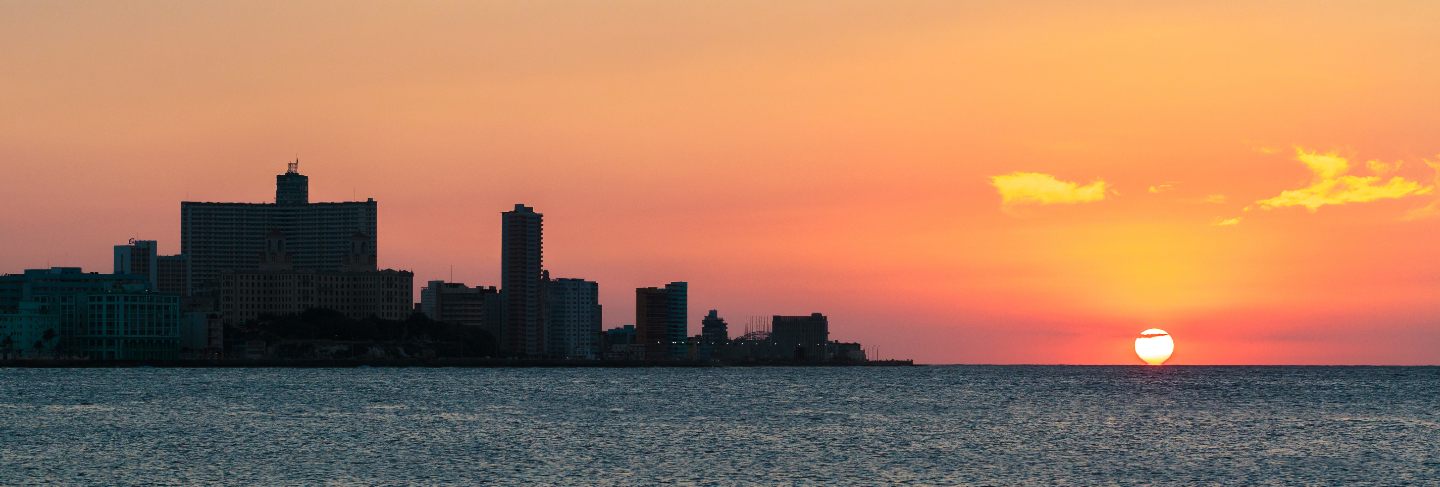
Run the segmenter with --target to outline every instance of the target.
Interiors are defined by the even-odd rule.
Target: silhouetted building
[[[188,256],[181,254],[165,256],[165,255],[157,256],[157,278],[155,284],[157,292],[178,295],[182,297],[188,297],[192,295],[190,288],[190,264]]]
[[[624,325],[607,330],[602,333],[601,347],[603,352],[602,357],[607,360],[638,360],[644,358],[644,346],[638,343],[636,325]]]
[[[352,237],[362,234],[372,262],[376,247],[377,223],[377,203],[372,199],[362,202],[308,203],[308,178],[298,173],[298,161],[290,164],[286,173],[276,176],[276,203],[235,203],[181,202],[181,254],[189,257],[190,291],[195,294],[212,293],[223,271],[250,271],[258,269],[268,233],[278,231],[288,236],[293,267],[297,270],[334,271],[345,265],[352,248]]]
[[[114,247],[114,273],[136,275],[145,277],[153,289],[162,293],[173,294],[184,297],[190,296],[189,287],[189,258],[182,254],[166,256],[158,254],[158,245],[156,241],[131,239],[126,245],[118,245]]]
[[[710,310],[708,314],[702,320],[701,336],[703,343],[718,344],[729,342],[728,327],[724,319],[719,317],[717,310]]]
[[[113,273],[117,274],[138,276],[144,278],[154,288],[158,282],[158,245],[156,241],[131,239],[126,245],[115,245],[113,252],[114,260]]]
[[[687,315],[688,285],[684,282],[673,282],[662,288],[637,288],[636,293],[636,320],[637,338],[641,344],[645,346],[645,358],[652,360],[675,359],[684,358],[687,352]]]
[[[782,350],[793,350],[795,359],[801,360],[818,361],[826,360],[826,347],[829,341],[828,334],[828,320],[823,314],[815,313],[808,316],[773,316],[770,340]]]
[[[49,269],[30,269],[19,275],[0,276],[0,313],[15,315],[32,328],[39,319],[59,328],[43,331],[31,328],[29,337],[39,333],[43,341],[55,339],[53,351],[61,355],[110,360],[177,359],[180,347],[179,296],[154,292],[144,275],[83,273],[79,268],[58,267]],[[42,320],[39,315],[54,316]],[[17,321],[12,318],[0,321]]]
[[[594,359],[599,357],[600,349],[599,339],[602,327],[602,308],[598,301],[598,283],[581,279],[562,278],[545,281],[547,342],[550,357]]]
[[[451,283],[433,279],[421,291],[420,311],[432,320],[480,327],[498,338],[501,323],[502,309],[501,294],[497,288],[480,286],[470,287],[462,283]]]
[[[363,319],[372,316],[389,320],[404,320],[413,310],[412,292],[413,274],[407,271],[393,270],[375,270],[368,263],[368,249],[363,243],[348,247],[353,254],[342,258],[341,270],[296,269],[289,251],[288,236],[273,230],[266,239],[265,246],[256,269],[226,271],[220,274],[218,295],[219,309],[225,323],[240,324],[256,319],[263,315],[281,315],[316,308],[331,309],[353,319]],[[362,243],[368,240],[362,236],[355,240]]]
[[[501,289],[504,306],[503,316],[504,324],[501,331],[501,350],[513,355],[526,356],[540,356],[545,354],[547,343],[545,337],[542,262],[542,224],[543,215],[522,204],[515,204],[514,211],[502,212],[502,252]]]

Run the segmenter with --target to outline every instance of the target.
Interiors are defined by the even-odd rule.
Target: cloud
[[[1402,220],[1409,221],[1423,220],[1438,217],[1440,217],[1440,197],[1425,206],[1411,210],[1407,214],[1402,217]],[[1425,164],[1435,171],[1434,182],[1435,186],[1440,187],[1440,162],[1433,162],[1426,159]]]
[[[1152,194],[1158,194],[1164,192],[1168,192],[1174,188],[1174,183],[1162,183],[1155,185],[1149,186],[1148,192]]]
[[[1204,197],[1203,202],[1211,204],[1222,204],[1226,203],[1228,199],[1226,195],[1222,194],[1211,194]]]
[[[1258,207],[1266,210],[1288,207],[1304,207],[1313,213],[1323,206],[1370,202],[1385,199],[1396,199],[1432,193],[1435,188],[1397,176],[1383,181],[1380,176],[1356,176],[1347,174],[1350,167],[1347,159],[1333,152],[1328,153],[1310,152],[1296,148],[1296,159],[1307,166],[1315,176],[1308,187],[1283,191],[1277,196],[1256,202]],[[1372,170],[1393,171],[1393,166],[1378,162],[1370,165]]]
[[[1233,226],[1238,225],[1241,221],[1241,217],[1232,217],[1234,218],[1222,219],[1218,219],[1211,225],[1224,227],[1225,226]]]
[[[1062,181],[1048,174],[1031,172],[1015,172],[991,177],[991,184],[998,190],[1004,205],[1044,205],[1090,203],[1104,200],[1107,193],[1107,183],[1100,179],[1083,186],[1074,182]]]

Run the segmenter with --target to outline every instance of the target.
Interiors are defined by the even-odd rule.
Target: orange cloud
[[[1042,205],[1090,203],[1104,200],[1107,192],[1107,183],[1102,180],[1097,180],[1086,185],[1060,180],[1049,174],[1030,172],[1016,172],[991,177],[991,183],[998,191],[1002,198],[1002,205]]]
[[[1383,181],[1380,176],[1359,176],[1347,175],[1351,165],[1347,159],[1333,152],[1327,153],[1310,152],[1296,148],[1296,159],[1306,165],[1314,174],[1313,182],[1307,187],[1284,191],[1274,197],[1258,201],[1256,205],[1265,210],[1287,207],[1304,207],[1313,213],[1323,206],[1370,202],[1385,199],[1395,199],[1432,193],[1435,188],[1397,176]],[[1397,166],[1374,162],[1368,165],[1374,172],[1391,172]]]

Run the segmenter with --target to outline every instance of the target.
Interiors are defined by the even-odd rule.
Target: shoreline
[[[498,359],[386,359],[364,360],[306,359],[191,359],[122,361],[108,360],[33,359],[0,360],[0,368],[363,368],[375,367],[398,368],[658,368],[759,367],[901,367],[917,366],[912,360],[891,360],[845,363],[771,362],[739,362],[733,363],[690,361],[633,361]]]

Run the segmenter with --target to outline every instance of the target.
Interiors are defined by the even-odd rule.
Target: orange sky
[[[1263,5],[1209,5],[1213,2],[844,2],[830,1],[401,3],[325,2],[0,2],[0,273],[56,264],[108,271],[111,246],[132,237],[161,240],[162,251],[178,251],[179,200],[266,201],[273,197],[273,177],[298,152],[315,200],[378,199],[381,264],[415,271],[417,283],[449,274],[466,283],[498,284],[499,212],[523,201],[546,214],[546,265],[555,276],[599,280],[607,327],[633,321],[633,288],[687,279],[694,332],[705,309],[718,308],[736,330],[754,315],[827,313],[834,338],[863,341],[872,352],[931,363],[1136,363],[1131,340],[1143,328],[1164,327],[1178,343],[1172,363],[1440,363],[1440,192],[1431,162],[1440,157],[1440,5],[1432,2],[1270,2]]]

